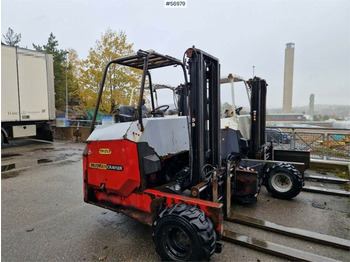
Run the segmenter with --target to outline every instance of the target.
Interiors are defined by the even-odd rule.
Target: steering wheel
[[[163,105],[161,106],[160,106],[154,109],[150,112],[152,115],[156,114],[158,110],[162,109],[160,108],[166,108],[162,110],[164,114],[168,109],[169,107],[169,105]]]
[[[239,107],[235,109],[236,114],[239,115],[240,115],[240,111],[244,108],[243,107]]]

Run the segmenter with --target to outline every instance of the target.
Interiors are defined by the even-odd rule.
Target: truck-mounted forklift
[[[89,138],[83,155],[84,173],[84,201],[99,206],[128,215],[142,222],[153,226],[153,236],[158,254],[165,260],[210,260],[215,251],[220,253],[220,239],[222,232],[222,208],[226,201],[226,177],[230,177],[231,170],[221,166],[220,119],[220,65],[218,59],[198,49],[191,48],[186,51],[189,81],[187,79],[187,71],[184,63],[180,60],[151,51],[138,51],[136,54],[110,61],[105,69],[99,92]],[[142,70],[142,75],[136,121],[115,123],[107,126],[94,126],[108,70],[111,64],[123,65]],[[151,70],[171,66],[181,67],[184,76],[183,83],[179,85],[181,116],[171,117],[160,117],[159,110],[168,106],[154,107],[154,100],[151,95],[152,117],[143,119],[142,108],[147,77],[150,92],[152,95],[152,85]]]
[[[153,237],[157,252],[163,260],[210,260],[215,252],[221,252],[220,240],[223,230],[222,219],[230,213],[232,195],[245,199],[255,198],[258,192],[262,177],[258,175],[257,169],[261,165],[261,161],[255,167],[252,163],[262,150],[267,152],[261,156],[265,159],[270,149],[261,146],[263,138],[261,132],[256,140],[247,140],[228,128],[220,129],[220,65],[218,59],[203,51],[192,47],[185,52],[184,61],[152,51],[140,50],[135,54],[113,60],[107,64],[101,82],[90,134],[83,155],[84,202],[125,214],[153,227]],[[142,75],[137,110],[130,116],[117,117],[119,123],[94,127],[104,86],[109,69],[112,64],[126,66],[142,70]],[[169,105],[155,107],[151,71],[167,67],[179,67],[183,74],[183,81],[176,89],[178,96],[178,116],[163,116]],[[265,104],[256,102],[257,108],[252,107],[253,113],[252,133],[263,127],[264,118],[260,120],[260,126],[255,123],[264,113]],[[254,78],[250,84],[258,94],[266,96],[266,82]],[[143,112],[146,88],[149,89],[152,110],[149,115]],[[252,99],[265,101],[252,95]]]

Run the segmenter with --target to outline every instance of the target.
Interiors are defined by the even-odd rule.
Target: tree
[[[86,108],[93,109],[95,106],[97,99],[99,85],[102,80],[103,71],[108,62],[119,57],[134,53],[132,48],[133,44],[128,44],[126,34],[122,31],[118,32],[108,29],[101,37],[96,43],[94,47],[90,49],[87,59],[82,61],[79,79],[80,92],[82,103]],[[100,106],[100,110],[104,113],[112,113],[114,107],[118,107],[122,105],[128,105],[132,88],[137,86],[140,82],[141,74],[140,70],[133,69],[128,67],[117,65],[111,65],[108,72]]]
[[[3,34],[4,41],[7,45],[14,46],[18,46],[18,44],[21,40],[21,34],[18,34],[14,33],[13,29],[12,29],[9,27],[7,32],[4,36]]]
[[[64,110],[65,105],[66,89],[66,55],[67,51],[58,49],[58,42],[53,34],[54,33],[50,33],[47,44],[42,46],[33,44],[33,47],[38,51],[42,51],[53,55],[54,79],[55,96],[56,108],[59,109]]]
[[[81,100],[80,96],[79,81],[80,75],[81,61],[79,60],[78,53],[73,49],[68,49],[68,78],[68,84],[67,82],[69,94],[68,96],[70,106],[75,106],[80,105]]]

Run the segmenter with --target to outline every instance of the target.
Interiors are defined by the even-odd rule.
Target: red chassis
[[[212,222],[218,237],[222,235],[222,204],[181,195],[163,192],[155,189],[142,189],[143,182],[140,174],[138,161],[136,144],[127,140],[121,140],[117,141],[101,141],[88,143],[83,155],[84,183],[84,201],[114,211],[123,213],[138,220],[142,223],[152,225],[161,211],[166,209],[173,205],[184,203],[204,211],[206,215]]]

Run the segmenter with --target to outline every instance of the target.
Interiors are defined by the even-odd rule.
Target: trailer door
[[[16,63],[16,48],[2,45],[1,48],[2,53],[1,56],[1,122],[12,121],[19,121],[20,119],[19,111],[18,92],[17,64]]]
[[[17,51],[18,57],[18,68],[19,90],[21,117],[21,121],[36,120],[49,120],[48,95],[47,85],[48,84],[45,54],[31,51],[18,49]]]

